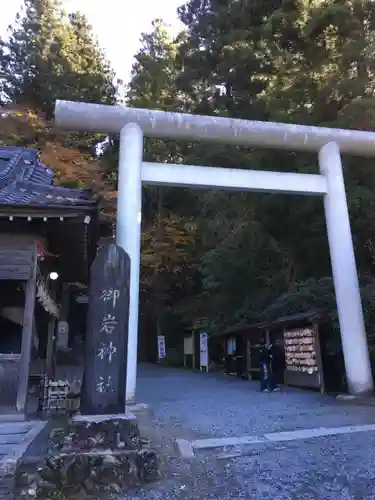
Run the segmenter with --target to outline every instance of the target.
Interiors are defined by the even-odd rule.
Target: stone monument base
[[[126,411],[136,415],[136,414],[144,412],[150,412],[150,408],[148,404],[142,403],[138,403],[132,402],[134,403],[126,403]]]
[[[340,403],[368,406],[375,406],[375,397],[373,391],[358,395],[348,394],[340,394],[336,397],[336,401]]]
[[[150,482],[157,479],[159,475],[159,461],[155,450],[150,447],[149,441],[140,437],[139,429],[136,418],[132,413],[121,415],[81,415],[73,418],[67,432],[55,437],[59,452],[45,460],[44,465],[38,469],[38,476],[34,481],[34,488],[25,486],[22,497],[26,499],[45,499],[58,489],[63,493],[63,497],[80,499],[97,498],[101,492],[106,492],[119,494],[131,487],[146,482]]]

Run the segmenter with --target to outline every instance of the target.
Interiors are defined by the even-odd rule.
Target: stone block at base
[[[126,406],[126,410],[130,412],[135,414],[139,412],[149,411],[150,409],[149,405],[148,405],[144,403],[127,403]]]
[[[65,497],[77,499],[96,498],[103,492],[120,494],[129,488],[139,484],[156,480],[159,475],[159,462],[156,451],[151,448],[148,439],[141,439],[136,417],[129,413],[123,415],[100,415],[88,416],[84,415],[76,416],[71,422],[67,435],[58,437],[61,443],[60,454],[47,458],[37,472],[37,479],[33,478],[33,483],[36,487],[25,486],[22,491],[24,500],[49,498],[52,492],[57,491]]]
[[[48,498],[49,494],[59,488],[64,495],[68,496],[80,492],[82,497],[99,494],[104,491],[121,492],[138,484],[155,480],[158,476],[158,463],[156,452],[150,448],[140,450],[125,450],[121,453],[115,454],[110,452],[90,454],[63,454],[53,458],[47,459],[44,465],[38,469],[38,485],[34,496],[41,499]]]
[[[121,449],[134,450],[138,449],[140,442],[140,435],[136,417],[131,412],[126,414],[110,415],[80,415],[73,418],[68,435],[64,441],[64,446],[62,451],[76,451],[83,452],[93,450],[119,450]]]

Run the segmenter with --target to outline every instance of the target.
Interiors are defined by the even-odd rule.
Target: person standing
[[[269,345],[263,344],[261,348],[260,361],[260,374],[261,388],[261,392],[276,392],[280,390],[276,385],[274,374],[274,365],[273,367],[275,356],[273,343]]]
[[[261,346],[260,359],[260,383],[261,387],[260,388],[261,392],[269,392],[269,383],[270,361],[270,354],[267,347],[264,342]]]
[[[277,387],[276,382],[276,376],[275,378],[276,370],[276,351],[275,346],[271,343],[268,347],[269,370],[268,379],[268,390],[274,392],[281,390]]]

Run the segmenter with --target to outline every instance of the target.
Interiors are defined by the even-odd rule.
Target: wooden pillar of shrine
[[[19,412],[24,412],[26,408],[28,384],[31,356],[32,342],[36,289],[37,257],[36,243],[33,249],[30,270],[30,276],[26,283],[25,299],[25,303],[23,320],[22,337],[21,354],[19,372],[18,389],[17,396],[16,407]]]

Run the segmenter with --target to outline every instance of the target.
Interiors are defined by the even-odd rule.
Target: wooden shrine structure
[[[56,321],[67,326],[67,307],[70,289],[76,287],[84,290],[87,285],[90,265],[96,254],[96,246],[99,236],[98,198],[89,190],[67,188],[55,186],[53,180],[53,172],[41,162],[36,149],[0,146],[0,408],[10,408],[19,413],[25,413],[32,363],[39,363],[39,372],[51,374],[53,370],[53,355],[56,343]],[[51,273],[55,273],[56,280],[50,280]]]

